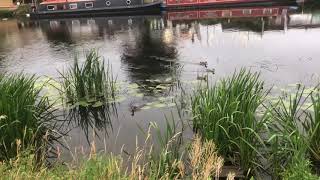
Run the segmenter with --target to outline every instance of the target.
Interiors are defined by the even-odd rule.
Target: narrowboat
[[[233,18],[247,18],[268,17],[275,17],[280,16],[287,13],[289,9],[289,7],[285,6],[273,6],[267,7],[261,6],[263,7],[252,7],[230,8],[221,8],[209,9],[211,8],[205,9],[184,10],[182,11],[167,11],[166,16],[167,20],[171,21],[190,20],[212,19],[217,19],[224,18],[228,19]]]
[[[162,4],[161,0],[148,0],[148,2],[144,2],[147,0],[43,0],[42,2],[34,6],[32,11],[31,17],[37,18],[51,18],[64,17],[87,16],[112,15],[127,14],[125,15],[143,13],[160,12],[161,4]]]
[[[171,9],[193,9],[211,7],[227,7],[234,6],[232,7],[238,6],[236,7],[245,6],[252,6],[264,4],[265,5],[273,5],[283,3],[289,3],[294,1],[295,3],[295,0],[163,0],[163,8],[170,10]]]

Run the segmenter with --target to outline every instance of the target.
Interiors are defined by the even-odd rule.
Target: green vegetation
[[[308,132],[309,149],[312,161],[320,162],[320,94],[319,89],[314,89],[316,90],[312,92],[311,97],[312,105],[312,109],[311,113],[307,113],[308,118],[306,122],[304,124],[305,131]]]
[[[114,78],[112,74],[112,70],[110,66],[105,70],[104,62],[95,50],[91,50],[86,54],[86,58],[84,64],[80,67],[78,57],[75,57],[74,66],[69,68],[68,72],[60,73],[63,79],[62,86],[61,90],[66,99],[68,104],[75,105],[79,105],[86,106],[90,105],[95,106],[100,106],[109,101],[115,98],[115,94],[116,90],[115,84],[116,80]]]
[[[304,88],[299,87],[295,94],[288,96],[280,97],[278,102],[270,105],[269,112],[269,119],[268,126],[270,137],[268,141],[270,144],[270,153],[269,158],[271,165],[272,173],[275,178],[280,176],[281,178],[281,173],[286,170],[287,167],[293,166],[297,161],[293,161],[293,157],[299,161],[305,161],[307,157],[306,139],[299,129],[302,125],[303,111],[302,107],[304,99],[303,95],[304,93]]]
[[[107,133],[107,127],[112,127],[111,118],[112,115],[116,115],[116,108],[114,103],[116,96],[116,81],[113,76],[111,66],[108,65],[106,70],[105,67],[104,60],[98,54],[97,50],[91,50],[86,53],[85,60],[82,66],[79,63],[78,57],[76,56],[74,61],[74,65],[67,70],[67,72],[61,73],[62,78],[61,87],[58,88],[63,99],[69,110],[68,120],[72,120],[77,124],[75,125],[82,128],[87,138],[88,143],[90,143],[88,137],[91,128],[97,136],[96,130],[100,130],[104,129]]]
[[[42,166],[36,170],[32,168],[33,160],[32,156],[18,156],[18,158],[6,163],[0,163],[0,173],[4,179],[121,179],[125,180],[146,179],[166,179],[189,178],[193,177],[193,179],[210,179],[210,177],[218,177],[221,171],[223,164],[223,159],[217,155],[214,143],[210,141],[201,142],[200,138],[196,138],[192,144],[190,150],[187,150],[188,160],[183,162],[182,160],[177,159],[171,164],[165,164],[167,168],[163,169],[159,168],[163,165],[163,161],[150,160],[148,155],[151,151],[144,148],[136,148],[138,149],[127,164],[131,170],[128,170],[122,157],[118,156],[101,154],[97,154],[93,151],[89,158],[82,160],[80,164],[74,167],[72,164],[60,165],[56,164],[53,168],[49,168]],[[160,156],[165,156],[170,153],[170,151],[164,152]]]
[[[260,149],[264,144],[259,135],[263,131],[264,127],[263,125],[264,121],[257,118],[256,114],[258,109],[261,105],[267,93],[263,89],[263,82],[259,78],[259,74],[242,69],[240,72],[236,73],[230,78],[224,79],[218,82],[216,85],[203,88],[198,91],[196,91],[192,99],[193,125],[196,131],[200,133],[204,138],[213,140],[217,145],[220,154],[228,161],[234,165],[239,165],[249,174],[261,166],[258,162],[258,159],[261,158]]]
[[[6,18],[19,17],[17,18],[22,17],[26,17],[26,13],[27,14],[31,13],[31,6],[26,4],[27,5],[21,5],[17,7],[19,8],[15,9],[1,9],[0,7],[0,18]]]
[[[50,161],[52,166],[48,167],[46,161],[49,153],[56,153],[53,144],[58,141],[57,114],[53,104],[45,94],[44,88],[48,82],[36,84],[37,78],[23,74],[14,75],[0,74],[0,173],[4,179],[177,179],[210,179],[219,177],[224,164],[238,167],[243,171],[245,178],[259,178],[259,172],[267,173],[274,179],[319,179],[313,172],[313,164],[320,162],[320,94],[318,88],[307,90],[299,84],[293,94],[285,93],[277,97],[277,101],[267,101],[271,91],[265,90],[264,83],[260,78],[260,74],[243,69],[237,71],[230,77],[218,81],[213,85],[207,82],[206,86],[200,86],[194,93],[191,100],[192,119],[195,138],[188,143],[183,139],[184,121],[180,127],[174,119],[171,123],[167,118],[164,130],[155,123],[151,123],[147,132],[142,131],[146,138],[143,147],[136,147],[136,151],[131,154],[127,152],[119,152],[119,155],[97,153],[93,143],[88,139],[88,143],[92,145],[90,156],[79,161],[71,162]],[[83,65],[79,65],[79,59],[75,58],[74,65],[65,72],[61,73],[61,84],[55,84],[67,106],[70,113],[67,120],[76,120],[76,125],[81,127],[88,137],[90,132],[112,126],[111,117],[117,95],[116,82],[109,64],[106,70],[104,62],[95,50],[91,50],[86,55]],[[134,84],[131,88],[133,92],[139,86]],[[232,180],[236,174],[230,172],[229,176]],[[160,98],[163,102],[168,99]],[[169,97],[171,103],[173,98]]]
[[[25,14],[30,14],[31,12],[31,6],[27,4],[23,4],[19,6],[18,7],[14,12],[14,16],[17,17],[24,17],[27,15]]]
[[[241,167],[245,171],[247,178],[253,176],[258,177],[258,172],[267,172],[271,175],[273,179],[301,179],[305,178],[314,179],[319,179],[312,174],[312,166],[310,162],[319,162],[319,147],[320,122],[319,118],[320,106],[320,98],[319,91],[315,90],[306,91],[300,84],[292,95],[286,93],[279,97],[275,103],[267,103],[268,91],[263,90],[263,83],[259,78],[259,74],[242,69],[231,77],[219,81],[213,86],[203,87],[196,91],[192,99],[193,124],[193,128],[206,139],[210,139],[216,142],[219,154],[226,159],[226,163]]]
[[[56,117],[54,114],[54,110],[46,97],[40,97],[41,87],[36,89],[35,85],[36,79],[34,76],[29,77],[23,74],[19,74],[17,75],[0,75],[0,112],[1,116],[0,119],[0,160],[9,160],[17,156],[17,149],[22,151],[31,147],[36,148],[37,155],[41,155],[42,153],[39,148],[43,147],[46,144],[51,143],[55,138],[54,133],[51,131],[55,129],[55,125],[54,121]]]
[[[14,16],[14,11],[5,9],[0,9],[0,18],[10,18]]]

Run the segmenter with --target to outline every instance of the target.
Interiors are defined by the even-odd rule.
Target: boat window
[[[131,0],[126,0],[127,5],[130,5],[131,4]]]
[[[89,3],[85,3],[85,8],[93,8],[93,2],[87,2]]]
[[[227,10],[223,10],[225,11],[222,11],[222,17],[232,17],[232,11]]]
[[[72,9],[77,9],[77,4],[75,3],[71,4],[69,4],[69,8]]]
[[[263,12],[263,14],[269,15],[273,13],[273,10],[269,8],[268,9],[264,9]]]
[[[106,5],[109,6],[111,5],[111,2],[110,1],[106,1]]]
[[[47,8],[47,10],[52,11],[56,10],[57,9],[56,5],[48,5]]]
[[[251,15],[252,14],[252,10],[250,9],[244,9],[243,12],[244,15]]]

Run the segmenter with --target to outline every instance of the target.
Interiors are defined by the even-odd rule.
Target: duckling
[[[206,72],[210,73],[215,74],[215,69],[213,68],[211,69],[206,69]]]
[[[131,116],[134,116],[135,114],[135,112],[140,111],[138,110],[142,110],[140,109],[144,106],[143,105],[133,104],[135,103],[130,103],[130,106]]]
[[[208,62],[206,61],[200,61],[199,64],[200,66],[204,66],[206,69],[208,66]]]
[[[201,76],[198,75],[197,78],[197,80],[203,81],[207,81],[208,80],[208,76],[207,75]]]

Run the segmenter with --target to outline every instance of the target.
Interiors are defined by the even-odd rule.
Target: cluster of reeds
[[[40,95],[41,89],[35,87],[36,78],[33,76],[28,76],[23,74],[13,75],[2,74],[0,77],[0,141],[0,160],[9,160],[17,156],[17,149],[22,151],[31,147],[33,147],[36,152],[35,154],[41,156],[47,151],[46,145],[52,143],[60,136],[55,132],[56,128],[56,119],[55,110],[49,102],[48,98]]]
[[[116,80],[113,75],[111,66],[108,64],[106,69],[103,58],[98,53],[96,50],[92,49],[86,53],[85,60],[81,66],[79,63],[79,58],[76,56],[74,60],[74,65],[69,68],[66,72],[60,73],[62,78],[62,85],[60,89],[61,95],[66,100],[66,104],[71,107],[69,113],[68,119],[76,125],[83,129],[89,144],[88,133],[91,128],[94,131],[104,129],[107,133],[107,128],[111,126],[111,116],[117,114],[114,102],[116,94]]]
[[[277,103],[267,103],[266,98],[268,91],[263,90],[263,81],[259,80],[259,74],[242,69],[239,72],[235,72],[233,76],[218,82],[213,86],[203,87],[196,91],[192,99],[193,125],[195,131],[202,135],[203,138],[212,140],[217,144],[217,148],[220,155],[225,158],[226,162],[239,167],[245,171],[245,176],[249,177],[253,175],[257,175],[257,172],[266,172],[271,175],[273,179],[292,178],[303,177],[304,174],[312,179],[316,178],[312,173],[310,163],[319,162],[320,148],[319,140],[320,136],[320,97],[319,92],[316,87],[311,93],[306,93],[304,86],[298,85],[294,94],[285,94],[279,97]],[[306,106],[309,100],[311,100],[310,106]]]
[[[309,149],[311,157],[311,160],[316,162],[320,162],[320,95],[319,88],[315,88],[315,89],[310,95],[312,104],[311,111],[310,113],[310,110],[307,114],[308,119],[304,123],[304,128],[307,133],[309,144]]]
[[[75,57],[73,66],[69,68],[66,72],[60,73],[62,77],[62,88],[61,90],[66,99],[68,104],[75,105],[79,105],[86,106],[91,105],[96,106],[100,106],[114,98],[116,89],[115,84],[116,80],[113,76],[111,66],[108,65],[107,69],[105,69],[104,61],[97,51],[93,49],[86,53],[85,61],[84,61],[83,65],[79,65],[79,60],[77,56]]]
[[[303,175],[310,178],[308,179],[315,179],[318,177],[311,175],[311,162],[319,163],[320,148],[318,140],[319,140],[320,131],[319,126],[320,126],[319,113],[320,98],[319,93],[316,88],[311,93],[307,93],[304,88],[299,84],[295,94],[289,95],[285,95],[285,97],[279,97],[278,102],[269,106],[268,116],[268,128],[270,136],[267,142],[270,148],[269,151],[269,157],[271,172],[274,178],[283,177],[289,178],[292,174],[298,177],[303,177]],[[304,106],[310,98],[312,103],[307,107]]]
[[[223,79],[214,85],[199,89],[192,98],[193,126],[194,130],[200,134],[203,138],[213,140],[217,145],[219,153],[225,158],[226,162],[241,166],[246,173],[250,174],[262,165],[258,163],[261,157],[260,150],[264,145],[263,141],[259,135],[264,129],[264,119],[258,119],[256,115],[258,109],[262,104],[267,93],[263,88],[264,83],[259,78],[259,74],[242,69],[230,78]]]

